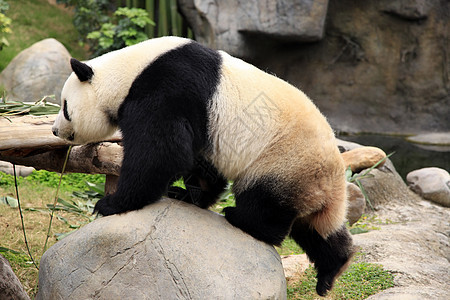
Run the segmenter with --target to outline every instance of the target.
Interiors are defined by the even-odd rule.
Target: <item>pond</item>
[[[369,134],[371,135],[341,135],[337,137],[340,139],[356,143],[367,146],[373,146],[383,149],[387,155],[388,153],[395,152],[390,158],[400,176],[404,179],[408,173],[414,170],[426,167],[437,167],[450,171],[450,146],[438,146],[417,144],[409,142],[403,137],[396,136],[376,135]]]

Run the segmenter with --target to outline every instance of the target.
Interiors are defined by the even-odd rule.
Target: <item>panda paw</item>
[[[113,205],[112,204],[113,195],[107,195],[101,199],[97,202],[94,208],[94,214],[97,213],[103,216],[107,216],[123,212],[123,211],[119,209]]]
[[[334,276],[327,275],[323,276],[318,275],[318,281],[316,286],[316,290],[317,294],[323,297],[332,289],[334,280]]]

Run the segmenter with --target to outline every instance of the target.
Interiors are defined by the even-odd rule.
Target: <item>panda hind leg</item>
[[[235,193],[236,207],[228,207],[224,209],[226,219],[234,226],[239,228],[257,239],[272,245],[280,245],[289,232],[291,225],[297,214],[295,210],[281,203],[286,203],[280,196],[274,192],[273,186],[274,182],[267,180],[261,180],[246,190]]]
[[[348,267],[355,252],[351,236],[344,223],[335,231],[331,233],[325,238],[320,235],[309,223],[301,219],[297,219],[292,226],[290,235],[296,242],[304,250],[311,261],[314,265],[318,273],[317,275],[318,281],[316,288],[317,293],[321,296],[325,296],[328,291],[332,289],[335,279]]]
[[[225,190],[228,182],[217,170],[213,165],[202,157],[196,157],[194,168],[184,175],[184,182],[186,189],[184,189],[177,187],[170,187],[168,191],[168,196],[185,202],[194,204],[202,208],[207,208],[214,204],[218,200],[218,196]]]

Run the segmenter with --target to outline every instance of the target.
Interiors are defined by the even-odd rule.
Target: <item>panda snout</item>
[[[53,135],[57,137],[58,135],[58,129],[56,128],[52,128]]]

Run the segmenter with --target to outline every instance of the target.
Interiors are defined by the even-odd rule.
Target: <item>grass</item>
[[[392,274],[384,269],[381,265],[374,264],[363,262],[356,262],[349,266],[349,267],[335,283],[334,287],[325,298],[319,297],[315,292],[315,288],[317,281],[315,277],[317,273],[311,265],[297,282],[291,283],[288,287],[288,299],[300,299],[304,300],[321,299],[342,299],[355,300],[364,299],[383,290],[394,286],[394,278]]]
[[[8,17],[12,19],[11,29],[12,33],[6,36],[10,46],[4,48],[0,53],[0,71],[2,71],[15,56],[21,51],[29,47],[33,44],[41,40],[48,38],[54,38],[61,42],[67,49],[71,55],[80,59],[84,59],[88,58],[88,54],[85,48],[78,44],[78,34],[70,20],[72,17],[70,12],[59,7],[52,5],[46,0],[9,0],[10,9],[6,13]]]
[[[50,215],[46,205],[52,203],[55,195],[57,182],[60,174],[44,171],[36,171],[26,178],[19,178],[19,190],[28,242],[33,256],[38,262],[41,257],[46,236]],[[18,209],[5,205],[0,204],[0,253],[8,259],[13,269],[29,295],[34,295],[38,272],[29,259],[24,241]],[[86,217],[63,211],[57,211],[53,222],[52,235],[49,241],[49,247],[55,243],[59,234],[70,232],[74,228],[86,224]],[[64,199],[73,199],[72,192],[85,187],[84,180],[97,182],[105,181],[103,175],[69,174],[64,177],[60,193],[60,197]],[[0,196],[9,196],[15,198],[14,181],[12,176],[0,172]]]

